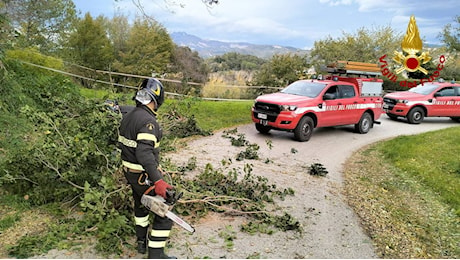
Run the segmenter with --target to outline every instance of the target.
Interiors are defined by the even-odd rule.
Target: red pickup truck
[[[449,117],[454,120],[460,122],[460,84],[443,82],[440,82],[425,83],[417,86],[406,91],[394,92],[384,96],[384,110],[390,119],[396,119],[399,117],[405,117],[410,124],[420,124],[425,117]]]
[[[382,108],[383,102],[381,95],[383,80],[375,78],[367,78],[343,77],[330,75],[324,80],[320,79],[300,80],[292,83],[278,93],[268,94],[257,97],[252,108],[252,119],[257,130],[261,133],[268,133],[271,129],[293,132],[296,140],[301,141],[308,141],[313,133],[314,128],[321,127],[348,125],[354,124],[357,132],[364,134],[370,130],[377,121],[383,112]]]

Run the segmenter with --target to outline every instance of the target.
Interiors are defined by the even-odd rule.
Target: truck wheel
[[[269,126],[265,126],[261,124],[256,123],[255,126],[258,132],[262,133],[263,134],[267,134],[271,129],[271,127]]]
[[[392,120],[397,120],[398,116],[388,113],[387,112],[387,116]]]
[[[410,124],[420,124],[424,118],[424,110],[420,107],[415,107],[411,109],[407,115],[407,119]]]
[[[355,131],[361,134],[365,134],[369,132],[369,131],[373,126],[373,120],[371,114],[370,114],[367,112],[365,112],[362,116],[360,120],[357,124],[355,124]]]
[[[308,116],[305,116],[300,120],[298,124],[294,130],[294,136],[297,141],[302,141],[300,142],[308,141],[310,138],[313,132],[314,127],[314,123],[312,118]]]

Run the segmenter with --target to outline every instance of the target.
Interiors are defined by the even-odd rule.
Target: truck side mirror
[[[438,97],[442,96],[442,94],[438,92],[436,92],[435,94],[434,92],[434,97]]]
[[[323,97],[323,100],[334,100],[335,98],[335,94],[331,93],[325,93]]]

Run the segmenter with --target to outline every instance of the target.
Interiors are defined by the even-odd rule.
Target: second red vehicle
[[[418,124],[422,122],[425,117],[449,117],[453,120],[460,122],[460,84],[452,82],[436,82],[421,84],[414,88],[412,88],[407,91],[403,91],[391,93],[384,96],[384,109],[387,115],[392,119],[396,119],[399,117],[405,117],[410,124]]]

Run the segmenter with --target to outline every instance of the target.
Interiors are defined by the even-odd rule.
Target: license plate
[[[267,119],[267,114],[258,113],[258,118],[261,119]]]
[[[388,104],[384,104],[383,107],[383,109],[388,109],[389,107],[389,105]]]

